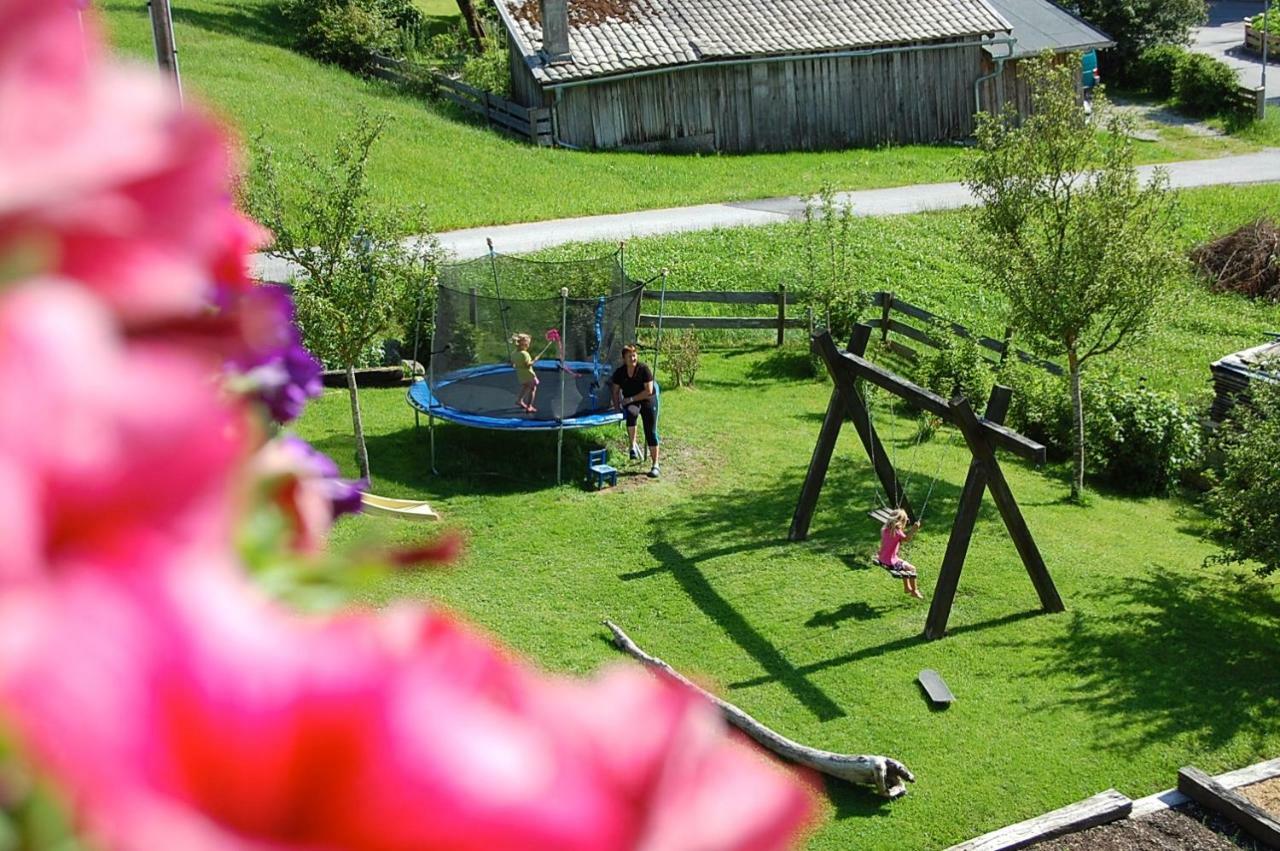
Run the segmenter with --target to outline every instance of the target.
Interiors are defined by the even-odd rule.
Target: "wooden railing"
[[[1002,339],[977,334],[961,324],[948,320],[896,297],[892,292],[879,291],[872,294],[872,304],[881,309],[881,316],[866,323],[880,331],[882,343],[892,351],[911,360],[917,360],[920,356],[919,350],[889,337],[892,333],[937,350],[943,345],[936,335],[938,330],[973,340],[994,362],[1003,363],[1011,356],[1057,375],[1065,374],[1063,368],[1059,365],[1012,346],[1012,330],[1007,328]],[[916,326],[894,317],[895,313],[916,321]]]
[[[1261,87],[1255,87],[1240,86],[1235,90],[1231,105],[1242,115],[1252,115],[1255,120],[1264,120],[1266,99],[1265,89]]]
[[[648,301],[663,300],[664,314],[661,318],[661,327],[669,329],[747,329],[776,330],[776,345],[782,345],[786,328],[813,329],[812,310],[805,309],[805,318],[794,318],[787,315],[787,293],[784,285],[779,285],[777,292],[670,291],[663,294],[646,289],[642,299]],[[665,302],[686,303],[692,302],[749,305],[772,305],[775,309],[771,317],[713,316],[677,316],[665,315]],[[659,315],[642,313],[638,317],[638,327],[658,327]]]
[[[490,125],[540,146],[553,146],[553,133],[550,109],[526,107],[471,86],[419,65],[374,54],[370,60],[373,75],[404,85],[425,90],[483,117]]]

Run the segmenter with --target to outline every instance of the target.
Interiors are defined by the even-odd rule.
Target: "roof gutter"
[[[544,90],[558,91],[582,86],[613,82],[708,67],[730,67],[836,58],[859,57],[899,53],[911,53],[1006,43],[1011,54],[1014,40],[1011,36],[993,36],[974,41],[959,41],[939,42],[802,54],[788,54],[695,62],[686,64],[646,69],[630,72],[556,83],[539,83]],[[1002,64],[1007,55],[996,61]]]
[[[988,80],[996,78],[1002,74],[1004,63],[1013,56],[1017,39],[1011,36],[994,37],[986,44],[1005,44],[1009,51],[1003,56],[998,57],[992,56],[996,67],[991,74],[981,76],[974,82],[975,114],[982,111],[981,96],[981,85]]]

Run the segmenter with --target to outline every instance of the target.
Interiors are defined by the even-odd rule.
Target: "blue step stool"
[[[589,451],[588,456],[588,481],[593,483],[596,489],[604,487],[606,483],[612,486],[617,486],[617,472],[616,468],[608,464],[608,449],[603,449]]]

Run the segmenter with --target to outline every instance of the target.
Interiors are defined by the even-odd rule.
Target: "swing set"
[[[1038,464],[1045,461],[1045,447],[1002,425],[1012,394],[1008,388],[997,386],[991,392],[984,417],[978,417],[964,396],[946,399],[864,359],[872,327],[858,323],[844,353],[839,351],[827,331],[813,336],[810,346],[825,364],[835,384],[787,537],[794,541],[805,540],[844,420],[851,420],[878,479],[893,505],[906,511],[912,523],[922,515],[938,478],[935,472],[919,514],[914,511],[890,457],[875,430],[868,404],[856,382],[860,379],[893,394],[915,408],[957,427],[972,456],[923,632],[927,639],[943,638],[984,493],[989,490],[1046,612],[1062,612],[1065,608],[995,455],[999,448]],[[892,508],[883,500],[881,508],[868,513],[883,523]]]

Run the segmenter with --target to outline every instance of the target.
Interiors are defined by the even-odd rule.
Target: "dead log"
[[[696,685],[662,660],[648,654],[636,645],[622,629],[611,621],[605,619],[604,624],[612,633],[617,647],[646,665],[659,670],[697,692],[717,706],[729,722],[741,730],[762,746],[787,760],[848,782],[874,786],[879,795],[894,799],[906,794],[905,782],[914,782],[915,778],[911,771],[899,761],[885,756],[840,754],[808,747],[785,737],[756,720],[739,708]]]

